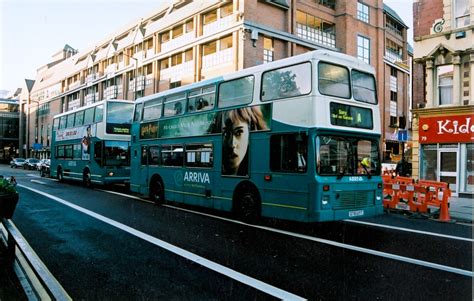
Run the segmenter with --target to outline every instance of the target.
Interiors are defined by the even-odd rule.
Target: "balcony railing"
[[[236,15],[232,14],[228,16],[227,16],[209,24],[203,26],[203,35],[210,35],[220,31],[229,27],[236,19]]]
[[[171,83],[172,82],[176,82],[179,81],[184,77],[189,76],[194,74],[193,65],[194,67],[194,61],[189,61],[182,64],[171,67],[160,71],[160,78],[161,80],[165,80],[169,79]]]
[[[118,87],[116,86],[108,86],[104,91],[104,99],[115,99],[117,97],[118,93]]]
[[[401,55],[395,51],[390,49],[386,49],[385,52],[385,58],[394,63],[398,61],[402,61],[403,59]]]
[[[67,90],[72,90],[80,86],[81,84],[81,82],[79,81],[75,81],[77,82],[74,82],[70,84],[69,85]]]
[[[109,65],[105,68],[105,73],[107,76],[108,78],[110,75],[114,75],[117,70],[117,65],[118,64],[114,63]]]
[[[215,53],[204,56],[202,60],[202,68],[210,68],[219,65],[227,63],[232,62],[233,56],[233,48],[229,48]]]
[[[92,73],[94,74],[88,74],[90,75],[86,76],[86,83],[92,82],[93,81],[97,79],[98,78],[98,74],[96,73]]]
[[[88,105],[93,103],[99,100],[99,93],[97,92],[95,93],[93,93],[85,95],[84,99],[85,105]]]
[[[161,45],[161,52],[166,52],[175,49],[191,42],[192,42],[195,37],[194,32],[190,32],[185,34],[174,39],[170,40],[166,42]]]
[[[77,99],[73,99],[68,102],[68,111],[73,110],[80,107],[80,100],[78,97]]]

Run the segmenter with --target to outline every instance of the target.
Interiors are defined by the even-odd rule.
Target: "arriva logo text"
[[[355,176],[351,176],[350,178],[349,176],[349,181],[363,181],[363,178],[361,177]]]
[[[198,183],[205,183],[210,184],[210,180],[209,175],[208,173],[192,172],[185,172],[184,179],[184,181]]]

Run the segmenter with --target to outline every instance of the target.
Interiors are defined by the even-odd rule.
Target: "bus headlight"
[[[327,205],[329,202],[329,196],[325,195],[327,196],[323,196],[322,199],[322,205]]]
[[[112,177],[114,174],[113,170],[112,172],[111,170],[108,174],[108,176]]]

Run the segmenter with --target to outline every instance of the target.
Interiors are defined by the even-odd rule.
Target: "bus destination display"
[[[337,103],[330,103],[330,114],[331,124],[334,125],[342,126],[359,128],[372,129],[373,127],[372,111],[369,109],[353,106]]]

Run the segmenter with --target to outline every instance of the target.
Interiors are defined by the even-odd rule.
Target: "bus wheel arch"
[[[255,184],[249,181],[243,181],[237,185],[234,191],[233,198],[232,212],[236,215],[237,218],[245,222],[250,223],[256,223],[261,216],[261,199],[260,194]]]
[[[89,188],[92,187],[91,173],[89,168],[87,166],[83,171],[83,182],[84,186]]]
[[[160,175],[155,174],[151,177],[149,187],[149,199],[158,205],[163,204],[165,201],[165,189],[164,183]]]

